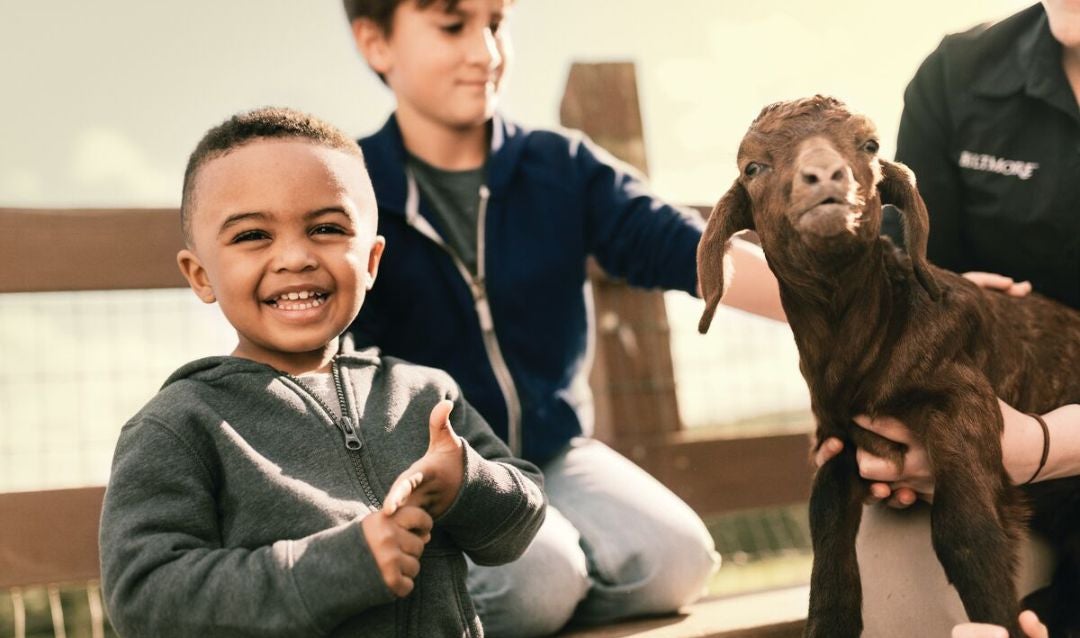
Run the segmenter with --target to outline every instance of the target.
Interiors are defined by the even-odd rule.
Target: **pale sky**
[[[0,0],[0,74],[4,87],[0,110],[0,206],[176,206],[186,157],[203,131],[235,112],[267,104],[291,106],[314,112],[358,136],[378,127],[392,107],[390,96],[355,54],[340,3],[335,0],[190,0],[180,3],[140,0],[24,2]],[[653,186],[661,195],[680,202],[712,203],[734,175],[733,154],[743,131],[762,105],[772,101],[816,93],[833,93],[876,120],[883,135],[883,152],[891,155],[905,84],[943,34],[1006,15],[1026,5],[1016,0],[800,1],[656,0],[519,0],[510,23],[517,56],[501,110],[528,126],[554,127],[567,69],[572,60],[633,60],[637,65]]]

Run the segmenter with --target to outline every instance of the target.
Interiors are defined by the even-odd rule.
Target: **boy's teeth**
[[[320,306],[325,303],[325,299],[319,297],[314,293],[291,293],[281,295],[278,300],[277,307],[284,310],[304,310]],[[289,303],[303,298],[310,298],[310,300],[302,303]],[[305,297],[300,297],[300,295],[305,295]]]
[[[282,293],[279,297],[279,299],[285,301],[291,301],[307,299],[310,297],[316,297],[317,293],[313,291],[303,291],[299,292]]]

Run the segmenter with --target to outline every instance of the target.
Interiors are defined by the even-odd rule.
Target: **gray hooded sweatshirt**
[[[103,587],[110,619],[122,636],[172,636],[482,636],[482,631],[465,587],[465,553],[478,564],[491,565],[512,561],[524,551],[544,519],[545,501],[537,468],[512,456],[446,373],[379,356],[375,349],[357,353],[346,350],[334,358],[333,370],[342,418],[294,378],[263,364],[235,357],[214,357],[191,362],[174,373],[151,401],[124,426],[118,440],[100,528]],[[378,507],[394,479],[427,451],[430,411],[443,396],[455,401],[450,423],[465,442],[465,481],[452,507],[436,521],[412,594],[397,600],[384,583],[358,521]]]

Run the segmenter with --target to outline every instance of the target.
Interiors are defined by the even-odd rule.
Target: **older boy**
[[[394,285],[374,292],[351,330],[361,342],[378,344],[387,353],[448,370],[514,452],[542,466],[551,503],[546,524],[523,558],[510,566],[471,569],[468,583],[487,631],[494,636],[549,635],[569,620],[600,622],[633,615],[669,612],[698,598],[716,563],[712,540],[696,514],[660,484],[602,443],[589,439],[593,415],[587,379],[591,316],[587,294],[586,257],[593,254],[608,272],[639,286],[696,291],[695,254],[701,223],[656,199],[639,177],[578,134],[524,130],[495,114],[498,92],[510,63],[505,17],[512,3],[506,0],[344,0],[357,48],[394,94],[398,107],[382,130],[362,141],[380,208],[380,231],[393,249],[387,258]],[[736,251],[740,274],[727,302],[782,318],[775,281],[763,263],[741,245]]]
[[[240,115],[209,131],[192,154],[186,171],[181,215],[188,246],[177,255],[180,267],[199,299],[218,304],[239,335],[233,355],[199,360],[180,368],[120,433],[101,524],[102,575],[110,617],[121,634],[136,636],[312,636],[479,636],[483,634],[466,591],[463,551],[480,564],[512,561],[526,548],[544,518],[544,499],[535,467],[513,458],[445,373],[380,356],[376,350],[356,352],[340,336],[356,315],[374,282],[385,241],[376,234],[376,204],[356,143],[331,126],[292,110],[266,109]],[[455,435],[447,419],[452,406],[458,415]]]

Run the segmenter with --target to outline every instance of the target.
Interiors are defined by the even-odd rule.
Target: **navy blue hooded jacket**
[[[592,335],[592,312],[586,272],[586,257],[593,254],[607,273],[643,287],[696,291],[695,253],[703,221],[658,201],[635,171],[618,161],[580,134],[525,129],[496,117],[490,123],[491,145],[481,197],[478,240],[478,272],[472,276],[442,241],[436,220],[406,168],[406,153],[396,119],[392,116],[380,131],[360,141],[379,206],[378,231],[387,241],[377,281],[351,329],[359,344],[380,346],[384,354],[447,370],[461,386],[465,395],[516,454],[540,464],[552,458],[576,435],[592,433],[592,401],[587,379]]]

